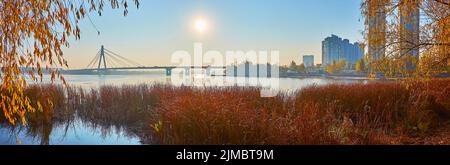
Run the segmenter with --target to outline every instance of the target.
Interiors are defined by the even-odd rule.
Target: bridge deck
[[[226,69],[226,66],[151,66],[149,67],[145,66],[142,66],[138,67],[124,67],[106,68],[94,68],[84,69],[80,69],[68,70],[71,71],[88,71],[107,70],[130,70],[147,69],[162,69],[169,70],[177,68],[184,69],[209,69]]]

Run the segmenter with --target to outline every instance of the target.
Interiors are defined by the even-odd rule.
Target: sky
[[[99,50],[101,45],[110,50],[142,65],[149,66],[172,65],[171,56],[175,51],[184,50],[193,54],[193,44],[200,41],[203,45],[203,51],[216,50],[222,53],[239,50],[244,51],[263,51],[278,50],[280,54],[280,62],[283,66],[289,64],[293,60],[298,63],[302,63],[302,55],[314,55],[316,64],[321,62],[321,41],[328,36],[335,34],[343,38],[347,38],[351,42],[362,41],[363,20],[360,11],[360,0],[355,0],[141,0],[139,9],[131,5],[127,16],[123,17],[123,10],[119,9],[113,10],[108,6],[100,17],[97,13],[90,13],[90,20],[86,18],[80,22],[81,34],[81,40],[72,40],[69,48],[64,49],[64,56],[68,61],[70,69],[85,68]],[[198,20],[202,20],[206,26],[206,30],[201,32],[195,25]],[[99,36],[96,29],[100,31]]]

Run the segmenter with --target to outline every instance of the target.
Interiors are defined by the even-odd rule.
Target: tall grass
[[[148,124],[152,118],[156,115],[152,109],[158,102],[158,98],[153,91],[154,90],[153,86],[141,85],[124,85],[120,87],[114,86],[103,86],[98,90],[91,89],[91,91],[84,94],[79,105],[78,115],[83,121],[87,121],[94,127],[99,127],[103,129],[115,128],[118,129],[124,129],[127,134],[139,136],[142,141],[146,141],[146,143],[150,143],[151,135],[147,132],[151,132],[151,129]]]
[[[106,124],[132,125],[144,118],[148,118],[151,117],[151,109],[157,102],[157,97],[152,93],[150,88],[146,85],[132,86],[125,85],[121,87],[113,86],[103,86],[98,90],[93,89],[89,92],[85,94],[80,104],[83,108],[78,109],[80,116],[89,120],[96,120],[96,122],[102,122]]]
[[[108,128],[124,128],[126,132],[140,137],[143,143],[160,144],[405,144],[432,141],[436,137],[450,137],[450,79],[435,79],[427,81],[420,80],[401,82],[378,82],[363,84],[335,84],[320,86],[310,86],[293,93],[280,93],[275,97],[268,98],[260,97],[260,89],[255,87],[194,87],[163,85],[140,85],[104,86],[98,89],[64,88],[60,86],[48,85],[31,85],[25,92],[36,107],[40,103],[40,110],[27,116],[27,120],[31,127],[31,133],[42,135],[44,145],[55,124],[71,122],[77,117],[95,127]],[[443,144],[450,144],[448,140]]]
[[[405,139],[428,136],[444,121],[448,121],[449,102],[450,80],[434,80],[429,82],[417,81],[400,83],[386,82],[363,84],[359,84],[312,86],[301,90],[292,95],[281,94],[272,98],[265,98],[259,97],[259,90],[255,88],[241,88],[237,87],[225,88],[200,88],[180,87],[160,93],[161,103],[157,110],[161,117],[151,125],[163,144],[396,144],[401,143]]]
[[[75,117],[75,113],[74,104],[71,103],[73,99],[79,98],[80,97],[75,97],[74,93],[76,93],[75,88],[66,88],[66,89],[61,86],[48,84],[43,85],[32,85],[25,89],[24,94],[29,97],[32,105],[37,108],[35,112],[27,114],[26,120],[27,122],[26,128],[27,126],[26,133],[32,137],[40,139],[41,144],[49,144],[50,135],[54,127],[64,125],[67,127],[73,122]],[[12,129],[16,129],[15,127],[11,127]],[[21,129],[21,127],[17,128]]]

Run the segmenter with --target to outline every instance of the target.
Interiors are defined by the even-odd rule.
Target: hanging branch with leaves
[[[56,68],[68,67],[67,62],[63,56],[62,47],[69,47],[68,37],[80,38],[80,29],[78,25],[79,21],[86,17],[90,12],[97,12],[100,16],[104,8],[105,3],[109,3],[111,8],[116,9],[122,8],[125,16],[128,12],[128,0],[17,0],[2,0],[0,3],[0,33],[1,85],[0,92],[1,100],[0,105],[1,109],[0,120],[5,119],[12,124],[20,123],[26,124],[26,114],[30,112],[34,112],[37,108],[32,106],[30,99],[24,95],[24,89],[27,85],[27,76],[33,81],[42,81],[44,72],[48,72],[51,77],[52,82],[58,79],[66,86],[66,83],[64,78]],[[139,0],[130,0],[138,7],[139,7]]]

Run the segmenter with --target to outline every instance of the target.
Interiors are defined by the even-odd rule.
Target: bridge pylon
[[[105,50],[103,45],[102,44],[100,51],[100,55],[98,65],[98,71],[100,72],[101,69],[104,71],[108,70],[107,69],[105,54]],[[103,61],[103,68],[101,68],[101,65]]]

